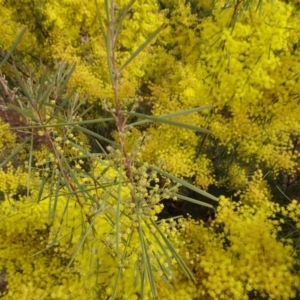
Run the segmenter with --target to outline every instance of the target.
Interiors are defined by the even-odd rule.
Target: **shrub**
[[[271,299],[291,299],[299,296],[298,252],[299,208],[296,199],[286,205],[273,198],[270,184],[282,175],[297,179],[299,165],[298,144],[299,130],[298,113],[298,6],[293,3],[259,1],[205,2],[159,1],[106,1],[101,2],[48,0],[42,3],[38,1],[1,2],[1,39],[0,115],[1,119],[0,162],[1,221],[0,238],[2,245],[0,260],[1,279],[7,283],[0,296],[4,299],[149,299],[155,298],[178,299],[248,299],[252,296]],[[157,216],[163,209],[162,200],[184,200],[204,205],[213,211],[217,198],[199,188],[208,189],[210,185],[234,189],[236,200],[221,197],[215,220],[207,222],[181,218],[159,221]],[[179,191],[180,186],[211,199],[203,202]]]

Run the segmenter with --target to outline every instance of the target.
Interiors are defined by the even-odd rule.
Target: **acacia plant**
[[[82,110],[84,100],[76,89],[67,87],[76,66],[58,63],[55,72],[40,68],[37,73],[22,75],[16,67],[11,67],[15,75],[10,77],[18,88],[11,89],[8,81],[2,75],[1,82],[3,93],[2,107],[3,135],[1,170],[3,199],[1,205],[1,241],[4,246],[0,263],[8,286],[3,292],[3,298],[48,299],[121,299],[138,299],[158,296],[156,285],[161,280],[167,285],[171,286],[176,274],[173,270],[176,264],[189,280],[194,280],[194,276],[157,222],[156,214],[162,210],[161,200],[180,197],[177,190],[180,184],[217,201],[215,197],[162,170],[160,166],[143,162],[140,153],[147,135],[136,140],[132,146],[127,146],[127,137],[131,136],[134,124],[126,124],[130,116],[144,118],[144,122],[158,122],[207,133],[205,129],[169,119],[211,108],[204,106],[157,117],[134,113],[139,103],[137,98],[121,98],[119,94],[123,71],[150,43],[165,26],[161,25],[119,67],[117,46],[119,34],[123,26],[123,20],[134,1],[118,11],[114,0],[107,0],[103,11],[96,5],[98,20],[106,47],[108,72],[113,96],[102,100],[103,109],[110,114],[111,118],[90,119],[86,117],[91,107]],[[115,122],[115,141],[106,138],[86,128],[85,124]],[[88,145],[88,135],[98,139],[101,153],[92,153]],[[24,29],[1,64],[5,63],[24,35]],[[110,145],[105,149],[101,144],[102,140]],[[11,149],[11,155],[4,156]],[[9,130],[15,133],[12,138]],[[190,201],[198,201],[185,197]],[[212,208],[210,204],[202,204]]]
[[[18,1],[0,0],[0,55],[1,59],[0,96],[1,135],[0,144],[0,192],[1,290],[3,299],[253,299],[299,299],[299,202],[285,196],[285,203],[278,204],[271,185],[272,181],[286,178],[286,185],[297,180],[299,169],[299,93],[297,84],[299,75],[299,11],[297,3],[278,1],[216,1],[146,0],[128,1],[22,0]],[[214,220],[207,222],[185,218],[158,220],[157,215],[163,210],[161,199],[180,199],[204,205],[211,209],[212,205],[192,198],[189,190],[208,197],[214,205],[218,199],[198,188],[206,189],[212,185],[234,189],[236,200],[221,197]]]

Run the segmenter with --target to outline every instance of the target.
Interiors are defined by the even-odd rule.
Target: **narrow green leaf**
[[[98,2],[99,1],[95,0],[96,11],[98,22],[99,20],[100,28],[101,32],[104,40],[106,40],[106,36],[103,23],[102,20],[102,19],[98,5]]]
[[[121,31],[122,27],[122,24],[125,17],[128,13],[131,7],[134,3],[137,0],[130,0],[130,1],[122,10],[119,15],[117,22],[116,31],[115,29],[115,33],[116,39],[117,37]]]
[[[34,98],[32,94],[29,91],[21,78],[19,74],[19,72],[16,68],[14,71],[14,72],[19,85],[21,88],[21,89],[25,95],[26,96],[26,100],[30,103],[32,104],[34,102]]]
[[[140,114],[141,113],[128,112],[130,115],[145,119],[150,120],[154,122],[157,122],[167,124],[169,125],[178,127],[195,131],[203,133],[211,133],[209,130],[196,126],[180,122],[170,120],[166,118],[149,116],[148,115]]]
[[[47,88],[44,93],[41,94],[37,96],[37,100],[40,105],[40,108],[45,108],[43,107],[48,106],[50,96],[53,91],[54,85],[52,82]]]
[[[279,186],[276,185],[276,187],[285,198],[291,202],[292,200],[281,190]]]
[[[7,107],[19,113],[24,116],[25,116],[31,120],[38,122],[38,119],[34,116],[32,115],[34,114],[29,113],[28,110],[20,108],[19,107],[14,105],[10,103],[9,104],[8,102]],[[28,126],[27,129],[29,129],[33,128],[32,126]],[[21,128],[22,127],[15,127],[15,128],[20,129],[21,129]],[[14,127],[11,127],[12,130]],[[22,128],[23,129],[25,129],[26,128]]]
[[[169,118],[186,115],[201,111],[207,109],[211,109],[215,107],[212,105],[207,105],[205,106],[197,107],[195,108],[186,110],[173,113],[163,115],[159,116],[156,116],[156,118]],[[148,120],[144,120],[132,123],[126,126],[134,126],[144,124],[149,122],[153,122],[153,121],[146,119]],[[126,112],[126,111],[123,113],[130,115],[131,115],[131,112]]]
[[[15,41],[10,49],[4,58],[1,62],[0,64],[0,68],[5,64],[16,48],[22,39],[26,31],[26,28],[23,28],[22,30]]]
[[[109,5],[109,0],[104,0],[105,4],[105,11],[108,24],[110,21]]]
[[[62,64],[58,67],[61,68],[62,68],[62,72],[63,76],[58,80],[56,80],[58,87],[57,94],[59,95],[63,93],[66,88],[67,85],[76,67],[76,63],[72,63],[67,69],[64,64]]]
[[[64,98],[62,102],[59,103],[59,107],[64,109],[64,108],[68,107],[69,104],[72,104],[72,98],[76,93],[76,89],[74,88],[72,88]]]
[[[213,206],[209,204],[192,198],[181,195],[176,193],[172,193],[172,195],[176,196],[179,199],[181,199],[195,204],[211,208],[211,209],[215,209],[214,208]]]
[[[72,255],[66,267],[67,268],[69,268],[73,262],[78,253],[82,247],[91,229],[93,228],[96,218],[101,210],[101,206],[96,212],[89,225],[87,229],[86,229],[84,234],[77,246]]]
[[[130,0],[128,4],[122,9],[120,13],[117,21],[118,21],[121,26],[122,24],[122,22],[124,18],[128,12],[129,10],[136,0]]]
[[[126,257],[128,253],[127,254],[127,249],[129,245],[129,243],[131,239],[133,231],[132,230],[127,240],[126,239],[126,243],[122,254],[121,262],[122,260],[123,262]],[[118,287],[119,280],[121,273],[122,269],[119,266],[118,273],[116,281],[114,288],[113,295],[112,294],[112,299],[115,299],[117,291],[117,287]]]
[[[54,204],[50,212],[49,212],[51,215],[51,219],[54,219],[56,215],[57,204],[58,204],[60,192],[61,187],[60,180],[61,182],[61,177],[58,177],[58,179],[56,183],[56,186],[54,198]]]
[[[47,81],[48,83],[49,75],[48,77],[47,67],[46,67],[42,65],[41,64],[41,68],[42,74],[39,79],[37,83],[37,90],[41,92],[42,89],[41,88]]]
[[[143,280],[142,280],[141,284],[144,290],[145,281],[148,279],[149,281],[151,292],[154,298],[158,297],[157,296],[157,292],[155,284],[155,280],[152,271],[152,266],[150,262],[144,237],[144,233],[143,232],[139,211],[137,208],[136,212],[138,227],[139,237],[141,249],[142,263]],[[138,206],[137,202],[136,204],[136,208]]]
[[[1,163],[0,164],[0,168],[1,168],[6,165],[6,163],[10,161],[20,150],[24,147],[31,138],[32,137],[29,137],[25,139],[25,141],[12,151],[12,153],[6,157],[6,159]]]
[[[156,229],[164,241],[169,250],[171,251],[173,256],[182,270],[188,278],[193,280],[194,282],[195,280],[195,279],[192,273],[187,266],[180,256],[174,248],[168,239],[165,235],[160,229],[158,225],[153,221],[155,220],[150,219],[150,220],[152,224]]]
[[[51,212],[52,199],[53,195],[52,190],[53,190],[54,182],[55,172],[56,174],[54,167],[52,170],[52,174],[50,182],[50,188],[49,195],[48,200],[49,198],[48,207],[48,223],[50,223],[52,219]],[[43,187],[40,186],[38,198],[38,202],[40,202],[41,196],[44,190],[44,186],[45,182],[43,183]]]
[[[157,290],[156,288],[154,276],[148,252],[148,248],[146,244],[144,234],[142,229],[140,225],[139,227],[139,230],[140,244],[142,248],[143,266],[145,269],[149,282],[151,290],[152,295],[155,297],[157,297]]]
[[[145,283],[146,279],[145,276],[146,278],[145,274],[146,274],[145,270],[140,271],[142,272],[141,277],[141,284],[140,291],[140,295],[144,295]]]
[[[217,42],[221,41],[221,34],[219,35],[218,36],[213,43],[209,46],[208,51],[210,51],[217,43]],[[218,32],[221,33],[221,32],[222,31]]]
[[[37,198],[37,202],[39,203],[42,199],[41,199],[44,189],[47,179],[46,177],[43,177],[41,182],[40,183],[39,190]]]
[[[169,289],[174,290],[174,288],[170,283],[168,279],[167,280],[166,276],[162,275],[161,277],[160,275],[161,280],[167,285]]]
[[[185,181],[174,176],[167,172],[166,172],[155,166],[151,165],[151,168],[166,177],[167,177],[173,181],[178,183],[183,186],[192,190],[212,200],[217,201],[218,201],[218,198],[215,197],[209,193],[208,193]]]
[[[53,105],[50,103],[47,104],[48,106],[56,108],[53,114],[51,116],[46,122],[45,124],[51,123],[52,120],[57,120],[57,115],[58,111],[64,112],[67,107],[71,102],[72,104],[72,99],[71,99],[74,95],[76,93],[76,89],[75,88],[71,89],[69,93],[65,96],[62,102],[58,101],[60,102],[56,105]],[[59,97],[59,93],[58,96],[56,97]]]
[[[108,155],[107,151],[103,148],[101,144],[95,139],[96,140],[94,140],[99,148],[102,152],[103,153],[105,153],[103,154],[107,156]]]
[[[32,180],[31,177],[32,164],[33,154],[33,145],[34,137],[32,133],[31,138],[30,149],[29,153],[28,170],[27,187],[27,197],[29,197],[30,191],[30,184]]]
[[[76,112],[77,112],[81,109],[79,108],[84,104],[80,101],[78,101],[79,97],[79,96],[78,94],[77,101],[77,105],[72,109]],[[70,106],[73,105],[72,101],[71,103],[70,101]],[[76,102],[74,101],[73,101],[74,103]]]
[[[255,10],[257,12],[259,9],[259,14],[261,17],[262,11],[263,1],[261,0],[259,0],[257,4],[257,6]]]
[[[76,128],[89,135],[95,137],[100,140],[104,141],[112,145],[117,147],[117,144],[114,142],[100,135],[95,133],[92,131],[87,129],[80,126],[77,126]]]
[[[69,175],[74,182],[76,186],[76,187],[80,193],[80,195],[84,198],[85,202],[88,202],[88,198],[85,192],[85,187],[81,184],[80,184],[76,175],[74,172],[74,171],[67,160],[62,154],[60,157],[60,159],[65,165]],[[68,188],[70,192],[74,192],[67,177],[65,173],[65,170],[61,164],[59,164],[60,170],[62,175],[65,180],[65,183]]]
[[[94,108],[94,107],[95,106],[91,105],[81,113],[79,115],[80,117],[84,117],[88,112]]]
[[[139,283],[139,278],[141,278],[139,263],[140,261],[138,256],[135,262],[135,272],[134,276],[135,274],[134,286],[137,287]]]
[[[112,300],[116,299],[117,291],[119,283],[119,281],[121,273],[121,269],[119,266],[118,270],[117,277],[115,281],[113,292],[111,298]]]
[[[61,82],[61,81],[63,77],[63,70],[62,66],[63,66],[65,65],[60,63],[57,68],[56,75],[55,73],[56,79],[57,82]]]
[[[119,220],[121,212],[120,211],[120,205],[122,201],[122,195],[121,191],[122,183],[121,184],[122,172],[121,167],[120,165],[118,172],[119,176],[118,181],[118,191],[117,202],[116,219],[116,251],[118,256],[119,254],[119,244],[120,234],[120,230],[119,226],[120,220]]]
[[[88,124],[100,123],[105,122],[109,122],[115,120],[112,118],[104,118],[106,119],[101,119],[87,120],[75,122],[63,122],[55,124],[36,125],[30,126],[11,127],[11,129],[29,129],[48,128],[59,127],[61,128],[65,126],[74,126]],[[24,112],[25,115],[26,111],[27,110],[23,110],[15,106],[9,104],[9,107],[10,105],[12,109],[15,109],[22,114]],[[28,113],[28,117],[31,117],[30,113],[29,115]],[[61,120],[56,119],[56,120],[61,121]]]
[[[170,256],[166,250],[166,249],[165,245],[163,245],[159,238],[157,236],[155,232],[153,232],[153,229],[150,224],[147,223],[149,222],[145,222],[148,227],[150,230],[151,233],[152,231],[153,236],[157,242],[164,254],[167,259],[167,260],[171,265],[171,258]]]
[[[113,55],[112,51],[113,51],[111,43],[112,38],[110,33],[108,31],[105,42],[106,44],[106,48],[107,54],[106,52],[108,68],[109,72],[110,80],[111,80],[111,84],[114,84],[114,76],[113,74],[114,72],[112,60]]]
[[[149,45],[151,42],[160,32],[162,30],[166,27],[166,24],[163,24],[157,28],[146,40],[143,44],[141,44],[138,48],[129,58],[120,69],[120,72],[130,63],[143,51],[145,47]]]

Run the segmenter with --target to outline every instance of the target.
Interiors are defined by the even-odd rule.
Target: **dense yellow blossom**
[[[159,115],[212,103],[216,108],[211,115],[200,113],[180,120],[201,127],[208,127],[213,134],[204,139],[196,134],[164,126],[150,127],[146,133],[153,138],[146,146],[143,156],[150,162],[164,160],[167,170],[179,176],[194,178],[198,148],[207,153],[206,160],[219,159],[223,154],[217,151],[213,155],[211,149],[215,144],[226,147],[228,160],[233,156],[238,158],[235,164],[249,174],[254,173],[252,169],[246,170],[245,164],[260,164],[277,176],[281,171],[294,172],[298,169],[298,151],[292,145],[300,132],[298,117],[299,113],[298,96],[299,51],[296,46],[299,36],[299,12],[296,6],[282,2],[254,1],[249,9],[238,15],[233,25],[235,2],[216,1],[213,8],[212,1],[190,1],[186,3],[176,0],[161,1],[162,7],[152,0],[145,0],[134,3],[130,13],[126,16],[118,39],[117,60],[120,66],[125,62],[133,51],[162,23],[168,24],[157,39],[157,43],[146,48],[122,73],[119,92],[120,98],[134,98],[143,84],[151,90],[152,114]],[[63,60],[68,63],[76,62],[77,67],[71,79],[70,86],[77,86],[80,96],[88,94],[88,103],[95,103],[112,97],[107,69],[106,51],[96,14],[95,1],[63,1],[49,0],[42,5],[33,0],[33,9],[28,1],[23,0],[16,5],[11,0],[2,5],[1,16],[3,36],[1,48],[8,49],[16,37],[15,31],[21,30],[23,24],[28,28],[23,40],[17,48],[23,54],[23,61],[32,67],[38,68],[38,59],[50,64]],[[227,164],[226,185],[236,185],[229,169],[231,164]],[[104,3],[99,0],[98,7],[101,17],[105,21]],[[211,180],[201,186],[225,181],[223,177],[216,176],[215,181]],[[126,1],[117,1],[117,13],[126,5]],[[153,156],[153,152],[159,150],[164,153]],[[201,187],[199,176],[195,183]],[[240,8],[247,3],[240,1]]]
[[[72,113],[63,109],[50,123],[50,128],[38,128],[37,134],[45,143],[33,150],[25,146],[14,159],[0,170],[0,271],[6,271],[7,290],[0,296],[4,299],[141,299],[152,299],[151,284],[146,262],[150,263],[159,299],[249,299],[251,293],[270,299],[291,299],[298,296],[300,288],[297,247],[300,224],[300,208],[297,199],[285,206],[274,203],[265,174],[275,177],[282,175],[296,176],[299,171],[299,141],[300,129],[299,83],[300,65],[299,38],[300,19],[297,1],[226,1],[136,0],[125,18],[115,47],[116,61],[119,69],[157,27],[166,24],[160,35],[121,72],[118,91],[122,109],[129,109],[126,104],[145,101],[151,104],[151,114],[158,116],[209,104],[214,107],[188,115],[177,116],[171,120],[209,129],[209,133],[203,135],[184,128],[154,122],[112,134],[118,144],[124,134],[128,158],[124,160],[118,148],[110,147],[107,161],[89,152],[88,139],[80,129],[58,124],[61,120],[82,122],[77,104],[100,106],[113,98],[107,61],[111,55],[101,32],[100,18],[105,31],[108,23],[104,1],[74,0],[18,1],[0,1],[0,39],[1,57],[9,49],[22,29],[27,28],[23,39],[16,49],[15,58],[34,97],[38,99],[42,63],[53,69],[62,61],[69,65],[76,62],[76,68],[66,89],[77,88],[77,95],[69,102]],[[170,198],[167,187],[161,188],[159,179],[149,171],[149,163],[160,166],[175,176],[188,179],[205,190],[211,185],[233,189],[239,201],[221,197],[215,221],[205,223],[188,219],[160,221],[157,229],[154,225],[162,209],[161,198]],[[20,103],[42,124],[51,118],[58,107],[50,94],[48,107],[37,101],[31,111],[22,97]],[[0,123],[0,164],[18,145],[16,135],[10,133],[8,124]],[[189,281],[159,230],[169,239],[189,268],[195,279]],[[117,14],[125,7],[127,1],[119,0],[112,9]],[[283,229],[292,225],[296,237],[289,238]],[[136,166],[130,159],[135,156],[147,163]],[[11,62],[0,71],[12,76]],[[132,181],[128,180],[128,171],[122,164],[131,165]],[[92,110],[92,117],[102,118]]]
[[[39,203],[30,197],[23,196],[18,202],[13,200],[6,186],[0,185],[1,192],[8,195],[1,203],[1,244],[5,246],[1,251],[0,269],[6,268],[7,275],[6,280],[9,285],[8,292],[2,296],[6,299],[27,297],[27,299],[63,299],[71,297],[75,299],[99,299],[94,290],[95,286],[104,291],[100,299],[107,299],[115,288],[116,278],[122,273],[116,295],[124,295],[124,299],[133,298],[140,289],[140,283],[136,286],[137,271],[141,266],[141,260],[140,235],[138,231],[138,224],[132,213],[130,191],[127,186],[122,187],[122,195],[118,225],[114,221],[117,211],[116,195],[118,194],[118,187],[112,184],[119,173],[106,162],[100,160],[95,163],[93,170],[94,175],[106,171],[99,179],[98,186],[94,188],[94,198],[98,199],[99,203],[92,203],[84,202],[82,197],[66,196],[59,196],[55,199],[44,197]],[[143,233],[149,246],[148,253],[153,265],[157,265],[156,260],[164,264],[166,268],[171,268],[171,264],[168,260],[167,252],[161,248],[163,242],[158,234],[155,238],[152,233],[150,218],[155,218],[145,214],[141,223]],[[3,173],[1,182],[11,182],[10,189],[17,190],[19,184],[26,186],[27,177],[23,183],[20,176],[17,183],[8,173]],[[93,180],[86,181],[86,188],[92,187]],[[145,295],[149,294],[150,290],[146,284],[145,289]],[[112,186],[107,190],[103,187],[110,182]],[[69,268],[65,267],[71,259],[71,264]],[[48,193],[45,185],[44,196]],[[26,287],[24,295],[23,282]]]
[[[101,99],[111,96],[107,68],[105,44],[100,29],[100,24],[97,18],[96,1],[63,1],[49,0],[44,3],[37,1],[30,2],[23,0],[16,5],[13,1],[6,1],[5,5],[1,4],[0,20],[5,27],[1,26],[4,38],[1,43],[2,49],[8,49],[16,37],[16,29],[22,28],[22,24],[27,26],[27,33],[17,49],[26,54],[24,60],[30,65],[38,66],[37,59],[50,64],[60,61],[70,64],[75,62],[78,66],[71,80],[71,86],[78,87],[82,95],[90,95],[89,102],[94,104]],[[132,17],[127,16],[123,24],[118,47],[123,49],[118,58],[120,65],[126,61],[131,54],[157,27],[163,23],[163,14],[158,12],[156,1],[152,0],[144,0],[132,6]],[[123,86],[120,93],[127,97],[134,97],[138,82],[138,78],[143,75],[143,66],[150,57],[146,52],[143,59],[134,61],[123,76]],[[104,1],[97,1],[100,14],[104,17]],[[119,1],[117,5],[119,10],[126,6],[126,1]],[[11,24],[6,31],[7,24]]]

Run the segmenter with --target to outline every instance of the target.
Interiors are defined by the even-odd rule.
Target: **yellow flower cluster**
[[[299,96],[300,53],[296,46],[299,40],[300,18],[296,6],[279,1],[255,1],[242,14],[234,15],[242,10],[235,2],[218,1],[211,12],[211,1],[199,1],[195,7],[204,8],[209,15],[205,17],[193,6],[178,0],[161,1],[169,7],[169,12],[160,11],[156,0],[140,0],[134,4],[125,19],[116,49],[117,63],[121,66],[135,49],[164,21],[169,25],[153,46],[149,47],[124,70],[120,79],[120,98],[135,98],[137,89],[143,84],[152,91],[147,99],[153,104],[152,112],[155,116],[213,103],[214,109],[173,118],[177,121],[211,129],[211,134],[201,135],[187,129],[152,122],[144,128],[147,139],[137,155],[147,163],[160,164],[174,176],[192,178],[198,186],[206,189],[212,184],[222,185],[221,178],[217,178],[217,166],[226,166],[225,186],[239,190],[240,202],[233,202],[221,197],[215,221],[210,226],[190,219],[160,223],[159,228],[171,241],[193,273],[196,281],[188,280],[175,262],[174,256],[154,224],[162,208],[158,200],[171,196],[157,184],[158,178],[148,170],[147,164],[138,167],[132,164],[134,186],[128,180],[119,164],[125,158],[118,156],[119,150],[112,149],[111,161],[105,161],[96,156],[91,157],[90,171],[83,171],[84,149],[88,150],[86,136],[68,128],[51,129],[52,141],[56,156],[46,146],[32,152],[34,163],[28,174],[24,169],[29,168],[28,163],[13,168],[13,163],[0,171],[0,242],[2,246],[0,258],[0,271],[6,269],[8,288],[0,297],[10,299],[139,299],[142,288],[144,299],[151,299],[151,281],[140,282],[142,278],[148,278],[147,261],[151,266],[160,299],[248,299],[250,291],[268,299],[292,299],[300,289],[299,273],[295,267],[297,259],[293,245],[289,239],[279,238],[285,221],[292,221],[300,229],[300,207],[296,200],[284,208],[272,203],[269,189],[260,169],[267,168],[276,176],[282,170],[292,174],[299,171],[299,155],[296,144],[300,133],[298,94]],[[105,43],[101,37],[93,0],[48,0],[45,5],[35,1],[20,0],[17,5],[12,1],[0,1],[0,49],[8,50],[23,24],[29,28],[17,50],[23,54],[22,63],[40,73],[38,58],[50,65],[62,60],[67,63],[76,62],[77,67],[69,87],[77,86],[80,95],[89,94],[89,104],[112,98],[107,67]],[[1,162],[15,145],[15,135],[9,136],[8,125],[0,123],[0,140]],[[128,155],[132,155],[143,138],[143,134],[134,128],[125,143],[128,148]],[[62,166],[69,166],[68,172],[77,176],[60,182],[57,157],[67,157]],[[105,28],[106,22],[104,3],[99,1],[99,11]],[[41,118],[50,119],[53,109],[40,110]],[[114,9],[118,13],[127,3],[121,0]],[[41,177],[51,175],[51,183],[42,184]],[[170,290],[165,281],[171,283],[175,289]],[[42,137],[47,133],[41,129],[38,134]],[[246,1],[239,1],[239,5],[246,5]],[[25,147],[21,155],[26,156]]]
[[[5,247],[1,250],[0,269],[6,269],[8,286],[7,291],[2,295],[3,299],[70,299],[99,299],[94,287],[102,293],[100,299],[107,299],[113,295],[118,277],[118,286],[116,296],[122,299],[139,299],[140,284],[136,285],[136,279],[143,267],[141,245],[141,236],[137,228],[141,226],[142,236],[147,242],[148,255],[153,267],[159,298],[170,299],[248,299],[248,293],[253,292],[271,299],[291,299],[300,288],[299,275],[295,270],[296,258],[292,243],[287,239],[278,239],[284,219],[278,220],[276,216],[280,214],[293,220],[300,228],[300,208],[295,200],[286,209],[267,201],[268,191],[260,172],[255,173],[248,185],[247,191],[241,195],[242,202],[234,202],[221,197],[216,219],[209,228],[201,222],[185,219],[162,221],[159,226],[162,231],[170,240],[194,274],[195,282],[188,280],[175,262],[167,248],[162,248],[163,241],[151,224],[151,219],[155,221],[155,214],[160,212],[162,208],[156,204],[158,200],[143,188],[148,180],[147,165],[142,173],[136,172],[135,179],[139,181],[136,197],[143,203],[143,199],[149,198],[150,207],[140,206],[140,225],[134,212],[137,204],[132,204],[131,187],[121,180],[119,184],[117,178],[124,175],[108,161],[95,159],[89,174],[82,176],[78,171],[78,182],[89,192],[88,200],[79,192],[78,198],[62,188],[56,199],[48,196],[49,185],[45,185],[41,201],[36,203],[40,180],[31,178],[29,198],[25,194],[16,201],[12,199],[19,186],[27,187],[29,174],[12,170],[2,171],[0,191],[6,196],[0,207],[1,224],[0,229],[0,242]],[[151,299],[150,285],[146,284],[144,289],[145,299]],[[173,290],[161,279],[168,275]],[[120,208],[120,215],[117,215],[117,204]],[[70,267],[66,267],[71,260]]]
[[[155,45],[147,48],[122,73],[119,94],[121,98],[134,98],[142,83],[151,89],[152,114],[159,115],[212,103],[216,108],[213,114],[198,113],[180,120],[201,127],[209,127],[214,137],[214,144],[209,136],[202,144],[203,137],[164,125],[149,128],[146,133],[153,138],[142,155],[150,162],[164,160],[167,170],[178,176],[194,178],[198,168],[196,148],[202,145],[201,153],[206,153],[206,161],[218,158],[219,153],[212,155],[210,149],[217,144],[225,147],[229,155],[235,155],[239,160],[234,163],[242,169],[250,162],[259,163],[272,170],[275,176],[281,171],[295,172],[298,168],[298,152],[293,147],[293,137],[300,135],[300,126],[298,121],[299,107],[296,95],[300,92],[297,83],[300,64],[299,50],[293,48],[299,38],[299,13],[293,5],[281,1],[257,3],[252,3],[253,7],[260,6],[259,10],[248,9],[237,16],[233,29],[228,27],[232,22],[235,5],[233,1],[225,5],[223,1],[217,1],[213,10],[210,1],[192,1],[189,5],[177,0],[162,1],[170,12],[160,11],[155,0],[143,0],[135,3],[124,20],[117,48],[117,62],[121,66],[134,50],[163,22],[169,25],[159,36]],[[76,62],[77,66],[69,86],[77,86],[81,96],[89,94],[88,103],[94,103],[112,97],[107,69],[105,44],[101,36],[96,15],[95,3],[90,1],[66,1],[49,0],[44,6],[36,2],[32,10],[28,1],[22,0],[16,6],[9,1],[1,5],[0,17],[3,31],[2,48],[8,50],[16,34],[8,34],[12,28],[21,28],[23,23],[28,26],[27,33],[17,49],[24,54],[24,63],[38,70],[37,62],[31,57],[39,57],[46,62],[64,61],[68,63]],[[221,178],[211,179],[211,168],[204,168],[201,177],[196,175],[196,185],[206,187]],[[104,25],[106,20],[104,3],[100,1],[97,6]],[[236,178],[228,168],[229,185],[234,186]],[[116,14],[126,5],[126,1],[117,1]],[[245,3],[241,1],[239,11]]]
[[[9,130],[9,124],[3,123],[1,120],[0,122],[0,147],[1,157],[5,157],[7,156],[7,152],[6,155],[5,154],[5,150],[7,151],[7,149],[13,149],[16,143],[16,137],[14,133]]]
[[[266,181],[263,180],[263,175],[261,170],[257,170],[254,174],[244,189],[240,197],[241,202],[242,202],[249,205],[253,205],[259,207],[265,206],[265,205],[269,203],[271,199],[271,195],[268,187]]]
[[[4,172],[0,173],[1,181],[0,191],[7,196],[1,201],[0,212],[1,223],[0,230],[0,240],[3,247],[0,260],[0,269],[6,269],[8,289],[3,295],[3,299],[70,299],[99,299],[94,287],[101,292],[101,299],[109,299],[116,289],[116,296],[125,299],[137,299],[142,284],[146,298],[150,295],[150,286],[148,281],[135,284],[136,280],[142,280],[142,273],[146,263],[142,257],[142,244],[146,245],[147,256],[151,263],[156,280],[163,276],[171,277],[174,262],[169,259],[171,254],[158,231],[154,228],[151,222],[156,220],[155,214],[160,212],[162,207],[156,203],[161,199],[154,196],[157,189],[145,196],[143,188],[149,175],[141,175],[140,182],[135,193],[137,203],[133,203],[129,185],[116,181],[119,176],[125,176],[107,162],[97,158],[93,164],[90,176],[78,177],[82,189],[86,187],[87,193],[84,197],[82,190],[73,196],[64,188],[56,192],[56,197],[48,195],[50,186],[45,184],[40,203],[36,201],[40,185],[31,185],[32,193],[15,201],[12,197],[20,185],[26,187],[28,174]],[[146,203],[138,194],[143,192],[143,197],[150,199]],[[70,267],[66,267],[70,261]]]
[[[38,183],[35,177],[33,176],[29,178],[28,173],[22,166],[16,167],[10,162],[5,165],[5,167],[0,169],[0,187],[1,197],[0,195],[1,200],[10,200],[14,199],[16,200],[20,200],[26,195],[30,194],[39,187]],[[35,195],[31,195],[34,197]]]
[[[170,22],[172,27],[162,33],[162,40],[170,40],[170,36],[174,35],[175,41],[167,52],[157,47],[157,60],[147,69],[152,85],[148,84],[152,90],[153,114],[158,115],[212,103],[216,108],[213,114],[205,115],[201,114],[185,120],[189,123],[208,128],[212,131],[214,139],[206,138],[203,146],[201,137],[191,137],[189,143],[184,145],[184,150],[177,146],[178,133],[169,129],[164,133],[155,134],[155,129],[151,128],[147,131],[153,136],[153,140],[162,137],[159,142],[153,141],[146,152],[152,153],[155,148],[168,153],[177,160],[177,168],[166,162],[168,169],[179,175],[192,177],[195,173],[187,171],[180,161],[184,159],[184,151],[192,155],[195,145],[202,144],[209,159],[228,159],[226,184],[232,187],[245,184],[245,177],[237,184],[237,173],[230,169],[233,164],[247,174],[253,173],[253,164],[256,168],[260,164],[271,171],[276,177],[280,171],[295,172],[298,168],[298,153],[293,144],[300,132],[298,119],[299,111],[298,101],[293,95],[298,95],[300,89],[296,83],[299,79],[299,50],[292,47],[297,44],[299,33],[299,12],[292,5],[277,1],[271,4],[264,1],[261,5],[257,2],[253,7],[260,6],[259,10],[248,8],[236,17],[233,28],[228,26],[232,23],[235,3],[218,1],[212,15],[204,18],[193,11],[194,3],[184,6],[180,1],[163,1],[171,11]],[[225,148],[227,157],[213,149],[217,145]],[[239,10],[246,4],[241,0]],[[217,178],[216,182],[221,184],[221,178]],[[191,156],[193,162],[197,157]],[[251,168],[245,167],[251,163]],[[197,4],[201,7],[201,1]]]
[[[229,183],[228,184],[229,188],[239,191],[244,190],[248,183],[248,179],[245,168],[243,168],[238,164],[232,164],[227,168],[228,170],[228,176],[230,179]]]
[[[170,172],[176,176],[183,176],[190,177],[195,174],[195,170],[193,169],[195,156],[196,156],[196,147],[197,139],[195,133],[189,130],[182,130],[182,129],[167,125],[160,125],[156,126],[154,125],[147,131],[151,138],[149,142],[144,145],[146,149],[143,153],[143,159],[151,163],[155,163],[163,162],[167,171]]]
[[[193,167],[195,171],[195,184],[206,190],[209,186],[215,183],[213,168],[211,161],[207,159],[204,155],[195,160],[195,163]]]
[[[186,287],[188,291],[186,295],[187,299],[249,299],[249,293],[253,291],[256,295],[272,299],[290,299],[294,297],[300,285],[299,274],[295,272],[296,260],[294,249],[288,240],[278,240],[278,234],[281,230],[281,222],[271,217],[281,212],[282,208],[277,205],[271,205],[257,209],[237,202],[235,203],[225,198],[221,198],[217,216],[211,227],[206,227],[203,223],[191,220],[182,219],[178,221],[176,238],[171,241],[177,244],[182,256],[193,271],[198,282],[194,285],[184,280],[176,283],[176,289],[182,290]],[[287,212],[295,209],[295,202],[293,202],[294,207],[287,208]],[[293,216],[299,220],[299,214]],[[166,296],[167,299],[172,299],[173,293],[170,297]],[[173,228],[172,224],[168,227]]]

